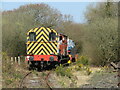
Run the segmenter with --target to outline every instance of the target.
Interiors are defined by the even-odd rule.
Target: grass
[[[42,72],[42,75],[43,77],[47,75],[46,73]]]
[[[24,71],[22,68],[24,68],[22,64],[21,65],[21,66],[16,65],[15,63],[11,64],[10,58],[8,57],[6,53],[1,54],[3,55],[2,64],[2,69],[3,83],[2,81],[3,85],[3,88],[14,88],[12,87],[17,88],[18,88],[19,81],[23,78],[25,72]]]
[[[73,68],[77,71],[85,71],[87,75],[89,75],[93,72],[90,70],[89,61],[89,59],[85,56],[79,56],[78,60],[76,62],[75,68]]]

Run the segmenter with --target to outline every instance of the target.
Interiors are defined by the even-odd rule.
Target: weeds
[[[69,68],[64,68],[63,65],[58,66],[55,70],[55,71],[57,75],[66,76],[70,78],[73,76],[72,73],[71,69]]]
[[[37,71],[33,70],[32,72],[36,75],[38,76],[38,75]]]
[[[46,73],[42,72],[42,75],[43,77],[47,75]]]
[[[88,74],[86,75],[90,75],[92,72],[89,67],[89,59],[85,56],[80,56],[77,62],[76,61],[75,70],[78,71],[84,71]]]
[[[86,69],[87,76],[88,74],[89,76],[92,72],[88,66]]]
[[[13,73],[13,77],[16,79],[18,79],[22,78],[22,75],[17,73]]]
[[[100,67],[102,68],[98,71],[96,72],[98,73],[102,73],[108,71],[109,71],[109,67],[107,66],[103,66],[105,67]]]
[[[8,56],[4,51],[2,54],[3,58],[2,56],[2,69],[3,83],[2,81],[3,85],[3,88],[8,88],[17,87],[20,79],[24,76],[24,72],[23,74],[20,68],[21,67],[16,66],[14,63],[12,64],[9,57]]]
[[[7,80],[6,81],[6,85],[8,85],[12,83],[14,81],[10,79],[9,79]]]
[[[80,56],[77,61],[76,63],[79,64],[88,65],[89,63],[89,59],[85,56]]]
[[[59,83],[63,86],[65,86],[65,83],[63,81],[59,81]]]

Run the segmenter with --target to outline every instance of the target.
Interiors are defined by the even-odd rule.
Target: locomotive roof
[[[52,31],[56,33],[57,33],[57,31],[53,29],[45,27],[35,27],[37,28],[30,29],[27,33],[28,36],[30,32],[35,32],[39,29],[40,30],[41,29],[42,30],[46,30],[50,32]]]

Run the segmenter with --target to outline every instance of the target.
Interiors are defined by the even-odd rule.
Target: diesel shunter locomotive
[[[26,60],[28,63],[29,64],[29,68],[33,68],[42,69],[47,66],[50,65],[54,66],[59,64],[68,62],[69,64],[74,58],[75,60],[75,54],[76,53],[72,54],[72,49],[76,48],[75,47],[75,45],[73,41],[69,39],[66,35],[62,34],[58,34],[56,31],[56,30],[44,27],[40,27],[32,29],[27,32],[27,41],[26,45],[27,49],[27,55]]]

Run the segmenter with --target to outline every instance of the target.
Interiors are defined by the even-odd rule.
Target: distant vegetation
[[[118,27],[118,7],[117,3],[112,2],[109,2],[105,3],[100,3],[95,6],[95,7],[90,6],[89,5],[88,10],[85,15],[86,15],[86,19],[89,21],[84,25],[84,38],[83,42],[84,42],[83,48],[84,52],[83,53],[89,57],[91,58],[91,63],[93,64],[100,65],[104,65],[112,61],[116,61],[117,60],[118,52],[118,31],[117,33]]]
[[[69,37],[75,41],[77,46],[80,57],[82,55],[87,57],[89,61],[90,64],[99,65],[104,65],[112,61],[116,61],[117,59],[117,44],[118,36],[117,32],[118,20],[117,21],[118,15],[118,7],[117,3],[111,2],[105,2],[103,3],[99,3],[95,6],[93,5],[89,5],[85,14],[87,22],[83,24],[80,24],[73,22],[72,16],[68,15],[63,15],[57,10],[45,4],[32,4],[26,5],[14,10],[10,11],[3,11],[2,14],[2,24],[3,36],[2,40],[3,40],[2,44],[3,50],[8,56],[12,56],[25,55],[26,53],[26,32],[32,28],[43,26],[55,29],[59,32],[67,34]]]

